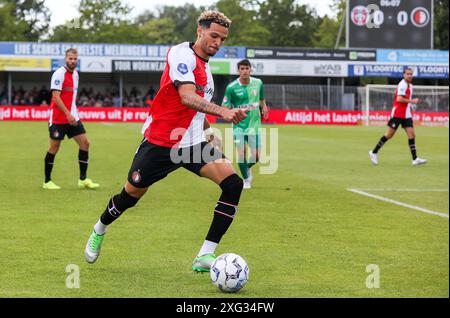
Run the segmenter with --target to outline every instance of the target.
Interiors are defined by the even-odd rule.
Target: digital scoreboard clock
[[[354,48],[385,48],[408,49],[433,49],[433,0],[347,0],[347,47]]]

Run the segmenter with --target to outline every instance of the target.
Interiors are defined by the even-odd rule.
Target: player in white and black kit
[[[408,139],[408,144],[411,152],[413,165],[419,165],[427,163],[427,160],[419,158],[416,153],[415,134],[412,117],[411,104],[417,104],[420,100],[417,98],[412,99],[413,91],[413,87],[412,83],[413,75],[413,70],[410,68],[405,68],[403,75],[403,80],[398,85],[394,97],[394,103],[390,119],[388,123],[388,128],[385,134],[381,138],[373,150],[372,149],[369,153],[370,158],[373,165],[378,165],[377,153],[386,142],[394,136],[399,126],[405,129]]]

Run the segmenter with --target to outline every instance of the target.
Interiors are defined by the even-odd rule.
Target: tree
[[[50,38],[51,41],[72,42],[82,42],[129,43],[138,43],[142,41],[142,34],[139,30],[136,24],[131,23],[126,20],[127,16],[132,10],[128,5],[122,5],[121,0],[81,0],[79,7],[80,17],[63,25],[56,27],[53,34]]]
[[[216,4],[216,8],[232,20],[229,39],[226,40],[226,45],[247,46],[262,46],[269,45],[270,32],[261,21],[257,19],[257,12],[248,6],[247,7],[245,1],[237,0],[219,0]]]
[[[325,16],[322,21],[318,29],[314,34],[312,42],[314,47],[321,48],[328,48],[330,49],[335,47],[336,41],[341,25],[344,21],[346,13],[346,0],[335,0],[330,6],[331,10],[336,13],[336,16],[334,17]],[[341,47],[345,46],[345,25],[344,27],[337,47]]]
[[[186,4],[183,6],[176,7],[174,6],[164,6],[159,9],[159,18],[164,19],[170,19],[175,22],[175,31],[180,41],[196,41],[197,19],[199,16],[205,9],[205,7],[196,7],[192,4]]]
[[[24,35],[26,28],[26,24],[16,19],[10,14],[12,9],[12,5],[10,4],[0,3],[0,41],[24,41],[25,37]]]
[[[140,28],[144,39],[145,39],[146,43],[153,44],[175,44],[181,41],[178,36],[176,30],[176,23],[172,19],[168,18],[159,18],[157,19],[153,19],[149,21]]]
[[[45,34],[48,32],[49,22],[49,11],[45,6],[43,0],[0,0],[0,38],[8,40],[37,41]]]
[[[312,36],[319,27],[322,19],[317,14],[315,10],[306,5],[298,5],[295,0],[268,0],[266,1],[248,1],[249,4],[258,6],[259,12],[258,18],[270,32],[269,41],[270,45],[275,46],[300,47],[309,47],[313,45],[312,40]]]
[[[449,50],[449,0],[434,0],[434,15],[435,13],[434,22],[434,45],[436,49]]]

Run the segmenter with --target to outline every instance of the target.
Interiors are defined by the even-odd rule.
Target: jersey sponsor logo
[[[258,107],[260,106],[256,103],[257,104],[242,104],[236,107],[236,108],[240,108],[252,110],[257,108]]]
[[[245,90],[243,88],[239,88],[235,90],[236,97],[237,96],[243,96],[245,94]]]
[[[134,183],[139,183],[141,180],[141,175],[139,171],[134,171],[132,174],[132,179]]]
[[[180,73],[184,75],[188,73],[188,69],[187,65],[183,63],[179,63],[177,67],[177,69]]]

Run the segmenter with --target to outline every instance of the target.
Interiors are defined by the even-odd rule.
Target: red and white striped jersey
[[[78,121],[79,119],[76,104],[76,98],[78,89],[79,81],[79,76],[77,71],[75,70],[72,72],[68,71],[65,67],[61,67],[53,73],[51,80],[51,91],[56,90],[61,91],[61,98],[65,106]],[[69,123],[64,113],[57,108],[56,104],[52,98],[50,108],[51,106],[51,112],[49,122],[51,124],[67,124]]]
[[[403,103],[397,102],[397,98],[398,96],[402,96],[406,98],[407,99],[412,99],[412,95],[413,89],[412,84],[407,83],[404,79],[398,84],[398,85],[394,95],[394,103],[393,108],[391,113],[391,117],[400,118],[412,118],[411,107],[412,106],[408,103]]]
[[[191,83],[197,86],[196,94],[202,97],[209,102],[212,98],[214,93],[214,84],[208,61],[203,59],[196,54],[192,47],[193,43],[185,42],[171,48],[168,53],[166,66],[162,75],[160,83],[160,88],[153,102],[151,110],[151,123],[146,129],[144,134],[146,139],[151,143],[166,147],[176,147],[178,148],[187,147],[198,144],[205,140],[203,129],[204,125],[205,114],[189,108],[181,103],[181,99],[176,86],[185,83]]]

